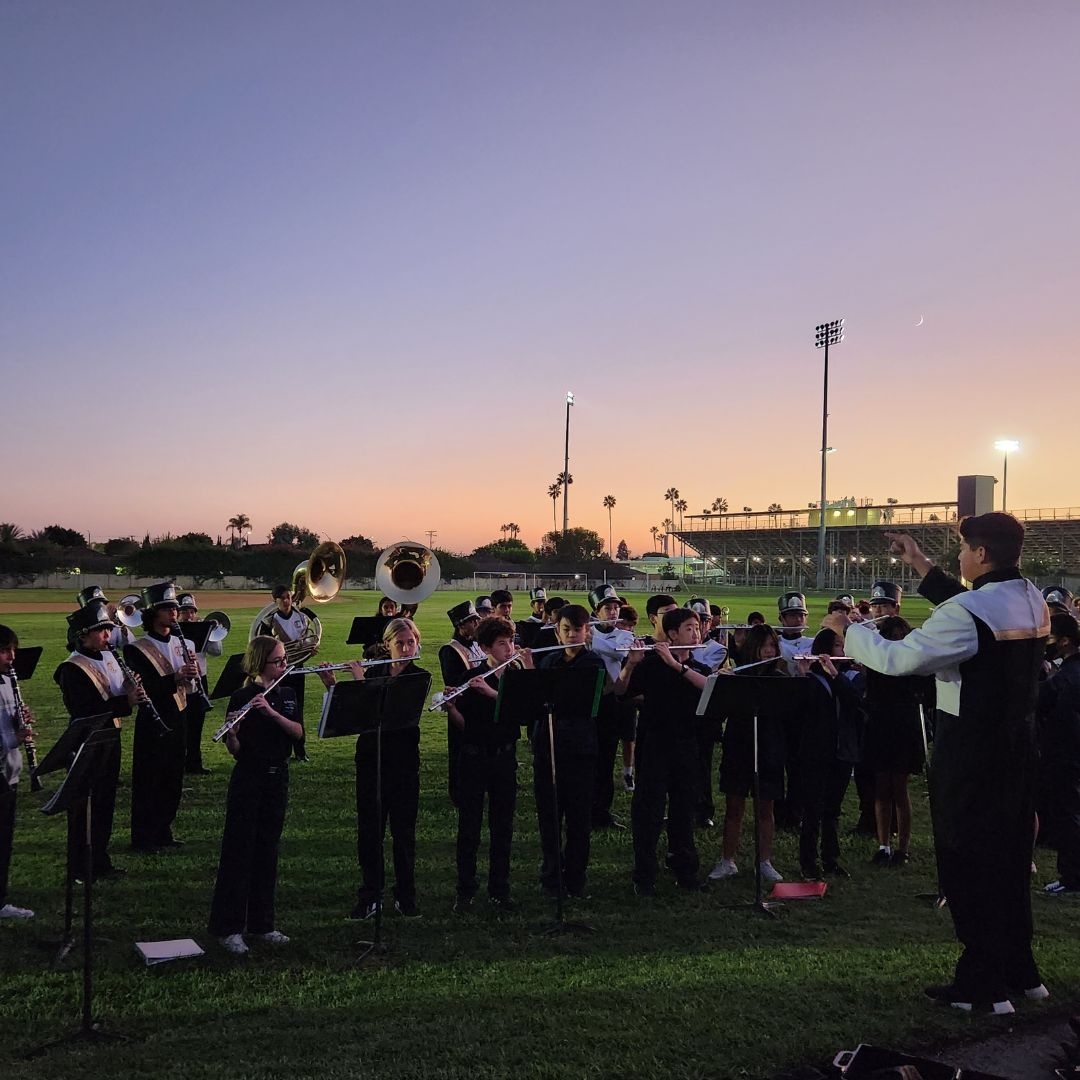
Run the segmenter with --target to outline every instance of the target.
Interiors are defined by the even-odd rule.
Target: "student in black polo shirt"
[[[641,695],[636,748],[637,775],[631,815],[635,861],[633,876],[635,892],[641,896],[654,896],[658,870],[657,847],[667,803],[669,849],[666,864],[674,871],[680,888],[695,889],[702,887],[698,877],[699,860],[693,830],[699,763],[696,730],[696,708],[709,671],[694,659],[689,646],[700,644],[700,626],[697,614],[687,608],[674,608],[664,613],[660,630],[666,640],[656,642],[653,651],[632,651],[616,685],[616,694]]]
[[[579,713],[555,712],[554,718],[556,776],[560,825],[556,828],[553,811],[554,790],[552,784],[547,723],[538,723],[531,736],[534,759],[534,791],[542,851],[541,888],[550,895],[558,894],[561,865],[566,896],[584,897],[591,838],[592,805],[597,747],[596,721],[587,708]],[[541,669],[556,668],[592,669],[606,676],[603,660],[585,647],[589,637],[589,613],[582,605],[568,604],[559,609],[556,631],[560,644],[575,646],[537,657],[536,666]],[[565,848],[562,843],[562,821],[565,821]]]
[[[485,663],[469,681],[470,688],[447,706],[452,720],[460,730],[457,788],[458,828],[456,849],[457,863],[457,897],[454,910],[461,915],[470,911],[477,888],[477,852],[480,844],[485,795],[488,803],[489,859],[488,890],[491,903],[500,911],[511,912],[517,907],[510,897],[509,876],[516,794],[516,743],[520,734],[517,721],[502,714],[495,722],[500,674],[489,674],[493,668],[510,660],[515,653],[513,624],[501,617],[489,617],[481,622],[475,638],[485,655]],[[531,657],[523,653],[522,665],[532,667]]]
[[[288,759],[294,744],[304,735],[294,690],[281,686],[265,691],[287,669],[283,642],[273,637],[260,635],[249,643],[242,663],[248,676],[247,685],[230,696],[229,714],[254,702],[254,706],[226,737],[227,747],[236,760],[228,788],[225,824],[217,878],[208,929],[231,954],[248,953],[244,933],[272,944],[287,944],[289,938],[275,929],[275,898],[279,841],[283,828],[288,792]]]

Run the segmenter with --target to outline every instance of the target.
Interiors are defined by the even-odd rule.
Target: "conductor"
[[[925,990],[932,999],[962,1009],[1010,1015],[1014,1010],[1009,995],[1048,998],[1033,957],[1029,877],[1036,769],[1035,718],[1038,676],[1049,627],[1048,609],[1038,589],[1022,577],[1018,567],[1024,539],[1023,524],[1007,513],[992,512],[960,521],[960,573],[972,586],[970,591],[935,567],[910,536],[890,533],[891,550],[923,577],[918,591],[938,605],[924,625],[901,640],[889,640],[835,612],[823,624],[846,636],[846,654],[886,676],[935,675],[938,707],[935,746],[929,780],[939,884],[947,900],[962,950],[952,984]]]

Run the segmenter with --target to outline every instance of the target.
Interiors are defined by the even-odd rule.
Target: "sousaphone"
[[[376,587],[387,597],[400,604],[407,605],[420,603],[436,590],[441,580],[441,570],[439,562],[433,551],[422,543],[410,540],[402,540],[385,549],[379,558],[375,568]]]

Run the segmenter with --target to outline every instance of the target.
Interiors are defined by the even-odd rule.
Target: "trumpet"
[[[24,744],[28,765],[30,772],[30,791],[35,792],[40,791],[43,786],[42,782],[36,774],[38,763],[36,745],[34,741],[32,728],[27,719],[28,712],[21,695],[15,670],[13,664],[6,673],[11,683],[12,693],[15,709],[15,717],[20,731],[25,731]]]
[[[234,713],[227,716],[225,721],[213,735],[212,741],[217,743],[226,737],[255,706],[249,702]],[[260,693],[264,696],[290,675],[294,673],[294,667],[287,667],[285,671],[271,683],[261,689]]]
[[[296,675],[317,675],[322,673],[348,669],[356,662],[342,662],[344,663],[328,664],[322,666],[304,667],[298,667],[293,669],[292,673]],[[397,663],[408,663],[419,659],[420,653],[414,655],[403,657],[366,660],[359,661],[361,667],[366,668],[381,665]]]

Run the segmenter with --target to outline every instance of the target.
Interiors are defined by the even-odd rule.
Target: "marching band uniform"
[[[124,676],[114,655],[110,651],[98,652],[78,643],[81,635],[96,629],[111,629],[112,625],[105,602],[92,601],[68,617],[69,635],[74,647],[71,653],[54,672],[54,680],[59,686],[65,708],[72,720],[107,713],[118,719],[131,714],[132,707],[127,695]],[[118,740],[109,746],[107,760],[103,763],[92,791],[92,809],[91,832],[94,878],[107,877],[115,873],[108,849],[111,838],[121,763],[121,746]],[[85,859],[85,802],[77,799],[68,811],[68,864],[81,874]]]
[[[204,768],[201,749],[201,738],[207,709],[205,702],[193,696],[188,704],[188,722],[185,773],[208,774],[210,770]],[[200,674],[199,678],[204,693],[208,700],[209,688],[207,678],[207,656],[222,656],[223,646],[222,641],[213,641],[207,638],[204,649],[196,651],[193,646],[189,646],[199,667]],[[197,613],[198,609],[193,596],[189,593],[183,593],[178,598],[180,611],[190,610]]]
[[[10,904],[7,900],[10,866],[16,810],[16,791],[22,768],[22,756],[21,719],[17,716],[10,677],[0,674],[0,918],[33,918],[33,911]]]
[[[935,674],[937,682],[937,719],[930,773],[930,792],[939,881],[964,950],[958,962],[953,985],[933,994],[944,1000],[992,1003],[995,1012],[1012,1012],[1007,999],[1010,988],[1045,994],[1031,950],[1030,868],[1036,760],[1034,729],[1037,681],[1049,628],[1048,609],[1039,591],[1014,567],[994,569],[975,578],[971,592],[937,568],[929,569],[918,591],[938,605],[923,626],[899,641],[889,641],[857,624],[847,629],[847,653],[868,667],[889,675]]]
[[[251,636],[265,635],[273,637],[285,643],[287,650],[290,644],[307,637],[314,641],[319,635],[321,629],[319,619],[312,611],[293,605],[286,616],[279,609],[272,612],[253,626]],[[280,684],[293,690],[297,702],[298,714],[301,720],[304,714],[305,675],[290,675]],[[307,760],[305,739],[293,743],[293,756],[302,762]],[[278,596],[278,589],[289,590],[284,585],[274,589],[275,603]]]
[[[443,683],[446,688],[456,687],[467,681],[477,673],[477,667],[486,660],[484,652],[472,638],[481,617],[471,601],[466,601],[450,609],[447,613],[455,629],[452,639],[441,648],[438,655]],[[457,789],[459,757],[463,733],[448,714],[447,721],[448,763],[448,786],[452,804],[458,806]]]
[[[786,798],[777,801],[775,810],[777,825],[798,828],[802,817],[802,793],[799,774],[800,763],[795,748],[799,746],[802,735],[801,716],[790,714],[785,718],[788,753],[786,768],[787,777]],[[778,642],[781,656],[786,662],[789,675],[798,676],[802,674],[794,657],[806,654],[810,643],[809,639],[803,636],[805,623],[808,612],[803,594],[796,592],[782,594],[778,601],[778,610],[782,623],[784,614],[803,615],[802,626],[787,627],[779,632]]]
[[[717,740],[717,733],[714,722],[704,717],[696,717],[695,726],[698,748],[698,791],[695,807],[695,824],[704,827],[713,827],[715,815],[715,803],[712,784],[714,751]],[[684,605],[698,615],[704,647],[694,651],[694,659],[710,672],[716,671],[727,659],[727,645],[718,639],[706,640],[706,629],[711,621],[711,611],[707,600],[696,596]]]
[[[168,732],[142,708],[136,714],[132,769],[131,844],[134,850],[151,851],[161,847],[178,847],[182,842],[174,839],[171,828],[181,799],[186,751],[186,723],[187,693],[178,675],[185,663],[179,637],[171,632],[162,634],[150,629],[156,608],[177,606],[175,586],[161,583],[144,590],[143,623],[145,634],[123,650],[126,663],[140,679]]]

